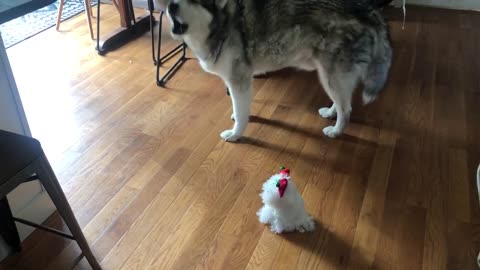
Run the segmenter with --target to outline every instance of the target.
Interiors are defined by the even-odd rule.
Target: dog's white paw
[[[335,138],[339,136],[342,132],[338,129],[333,126],[328,126],[323,129],[323,133],[327,136],[331,138]]]
[[[233,142],[234,142],[238,140],[241,136],[234,133],[233,130],[226,130],[222,132],[220,136],[222,136],[220,137],[226,141]]]
[[[336,117],[336,110],[326,107],[322,108],[321,107],[318,111],[321,117],[328,119]]]

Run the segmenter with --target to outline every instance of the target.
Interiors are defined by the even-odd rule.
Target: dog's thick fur
[[[198,58],[203,69],[222,78],[230,90],[233,106],[234,127],[221,133],[221,137],[228,141],[235,141],[241,137],[248,123],[252,98],[252,79],[254,75],[289,67],[294,67],[306,70],[316,70],[324,89],[333,102],[332,107],[319,109],[319,114],[326,118],[337,118],[336,125],[324,128],[323,133],[330,137],[336,137],[342,133],[349,119],[352,93],[359,81],[363,82],[363,99],[366,104],[373,101],[385,84],[390,66],[392,53],[387,26],[376,4],[366,4],[374,1],[328,0],[171,0],[166,12],[172,25],[172,37],[183,40]]]

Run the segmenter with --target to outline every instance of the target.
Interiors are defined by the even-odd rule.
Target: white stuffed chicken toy
[[[304,201],[290,177],[290,170],[282,166],[280,172],[270,177],[263,185],[261,196],[264,205],[257,213],[260,222],[264,224],[271,224],[271,231],[277,233],[289,232],[297,230],[301,232],[310,231],[314,231],[314,222],[311,216],[309,216],[304,207]]]

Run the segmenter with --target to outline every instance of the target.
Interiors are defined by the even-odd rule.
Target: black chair
[[[176,69],[177,69],[187,60],[186,55],[186,49],[187,47],[185,43],[180,44],[167,53],[163,56],[161,56],[161,45],[162,37],[161,39],[162,29],[162,21],[165,11],[159,7],[158,9],[160,13],[159,19],[157,53],[155,54],[154,28],[155,24],[155,20],[153,14],[155,8],[153,0],[147,0],[148,8],[150,15],[150,28],[151,40],[152,60],[154,65],[156,65],[156,81],[158,86],[164,87],[166,82]],[[160,76],[160,68],[162,64],[163,64],[172,57],[181,52],[180,56],[174,64],[164,75]]]
[[[82,252],[81,256],[75,261],[75,265],[84,255],[93,269],[97,270],[101,269],[88,244],[60,185],[48,161],[38,140],[33,138],[1,130],[0,131],[0,235],[4,238],[5,242],[17,252],[21,250],[21,244],[16,226],[14,221],[30,226],[74,240],[77,242]],[[47,192],[72,234],[72,235],[38,224],[18,218],[13,217],[6,196],[18,186],[23,183],[33,181],[38,179]]]

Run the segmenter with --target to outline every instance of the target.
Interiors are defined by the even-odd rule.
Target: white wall
[[[427,6],[447,8],[451,9],[474,10],[480,10],[480,0],[406,0],[407,5],[408,4],[414,4]],[[395,0],[395,4],[396,6],[400,5],[403,1],[404,0]]]
[[[9,131],[24,135],[31,136],[31,134],[25,114],[12,72],[8,59],[2,38],[0,32],[0,129]],[[33,182],[22,184],[7,196],[14,215],[34,222],[40,223],[53,213],[55,209],[50,199],[37,180]],[[32,228],[21,224],[16,224],[22,240],[28,236],[33,230]],[[4,243],[0,239],[0,261],[7,253]]]

